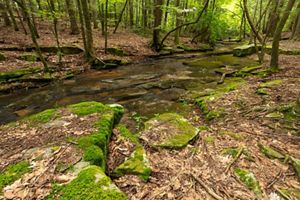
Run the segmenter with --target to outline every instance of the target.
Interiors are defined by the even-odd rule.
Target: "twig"
[[[223,200],[223,198],[214,192],[213,189],[212,189],[208,186],[200,179],[193,174],[190,175],[195,179],[193,180],[195,180],[205,189],[207,193],[208,193],[213,197],[218,200]]]
[[[280,170],[280,171],[273,179],[267,186],[267,189],[271,188],[280,178],[283,174],[282,170]]]
[[[225,174],[227,174],[231,167],[239,158],[242,154],[244,150],[244,147],[241,147],[239,151],[238,152],[238,153],[234,159],[228,166],[225,171]]]

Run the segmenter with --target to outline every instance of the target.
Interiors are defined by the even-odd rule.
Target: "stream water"
[[[35,113],[48,108],[86,101],[99,101],[105,103],[118,103],[122,105],[131,112],[135,112],[145,116],[150,116],[157,113],[168,112],[178,112],[184,110],[187,106],[177,100],[188,91],[200,91],[209,88],[215,87],[221,76],[215,72],[216,68],[221,68],[229,65],[235,68],[240,68],[250,61],[245,62],[240,58],[234,58],[230,55],[216,56],[205,56],[205,54],[199,53],[197,54],[186,54],[158,59],[149,60],[141,63],[118,67],[117,69],[100,71],[90,71],[77,76],[73,79],[56,82],[44,87],[0,96],[0,122],[1,124],[16,120],[30,114]],[[207,61],[207,66],[199,65],[186,65],[185,62],[189,62],[199,59],[203,61]],[[215,63],[222,63],[212,67],[209,63]]]

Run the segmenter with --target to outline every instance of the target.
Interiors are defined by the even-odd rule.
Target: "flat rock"
[[[151,119],[145,123],[145,129],[142,133],[140,138],[153,147],[158,147],[175,149],[179,149],[184,147],[192,140],[197,136],[199,130],[189,123],[187,119],[175,113],[165,113]]]

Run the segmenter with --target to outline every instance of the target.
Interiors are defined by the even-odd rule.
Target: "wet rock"
[[[184,147],[198,135],[199,130],[189,123],[187,119],[186,119],[180,115],[173,113],[165,113],[151,119],[145,123],[145,129],[142,134],[140,138],[146,142],[153,147],[172,148],[179,149]]]

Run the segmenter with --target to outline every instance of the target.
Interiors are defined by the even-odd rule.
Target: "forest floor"
[[[189,124],[199,129],[199,133],[184,148],[174,149],[153,147],[150,142],[160,137],[159,133],[166,134],[176,129],[171,125],[165,126],[169,120],[156,124],[151,130],[138,132],[132,123],[141,122],[142,118],[133,120],[125,113],[120,125],[111,130],[111,123],[118,121],[110,116],[112,109],[96,103],[92,103],[47,110],[14,123],[0,126],[0,197],[4,199],[43,199],[51,193],[53,199],[61,196],[68,200],[67,192],[79,191],[74,195],[98,195],[104,192],[94,189],[100,186],[81,183],[78,177],[79,171],[90,165],[86,160],[104,170],[103,163],[108,165],[106,171],[116,186],[105,185],[105,192],[115,195],[120,192],[117,187],[130,199],[234,199],[300,199],[300,139],[299,135],[300,119],[296,102],[300,92],[300,55],[280,55],[280,71],[271,75],[253,74],[239,79],[240,83],[225,90],[208,91],[208,94],[191,99],[189,94],[181,96],[192,110],[186,117]],[[130,44],[128,51],[134,51],[137,59],[154,54],[148,47],[148,39],[142,37],[140,42],[135,34],[126,35],[121,32],[110,43],[123,48]],[[8,61],[1,62],[2,71],[12,70],[21,67],[30,67],[34,63],[16,62],[16,52],[3,52],[9,57]],[[100,132],[107,129],[113,133],[108,148],[98,151],[99,143],[106,147],[97,137],[90,138],[91,133]],[[18,41],[11,38],[8,33],[1,30],[5,38],[0,46],[17,45],[26,46],[30,45],[30,39],[20,34]],[[116,174],[116,168],[128,160],[137,160],[138,165],[131,168],[127,166],[125,175]],[[282,48],[286,49],[299,50],[299,42],[282,41]],[[47,43],[52,36],[50,30],[39,40],[42,45],[53,45],[53,43]],[[79,44],[77,36],[61,42],[65,44]],[[78,56],[71,55],[68,63],[77,67]],[[96,39],[100,58],[103,54],[103,43]],[[95,174],[95,183],[101,183],[100,179],[106,175]],[[145,152],[135,157],[134,152],[141,148]],[[268,67],[270,56],[266,56],[264,70]],[[108,158],[103,159],[103,152],[109,151]],[[224,84],[230,83],[231,78],[226,78]],[[76,188],[77,183],[86,184]],[[124,126],[131,130],[124,131]],[[257,59],[255,55],[249,58]]]

